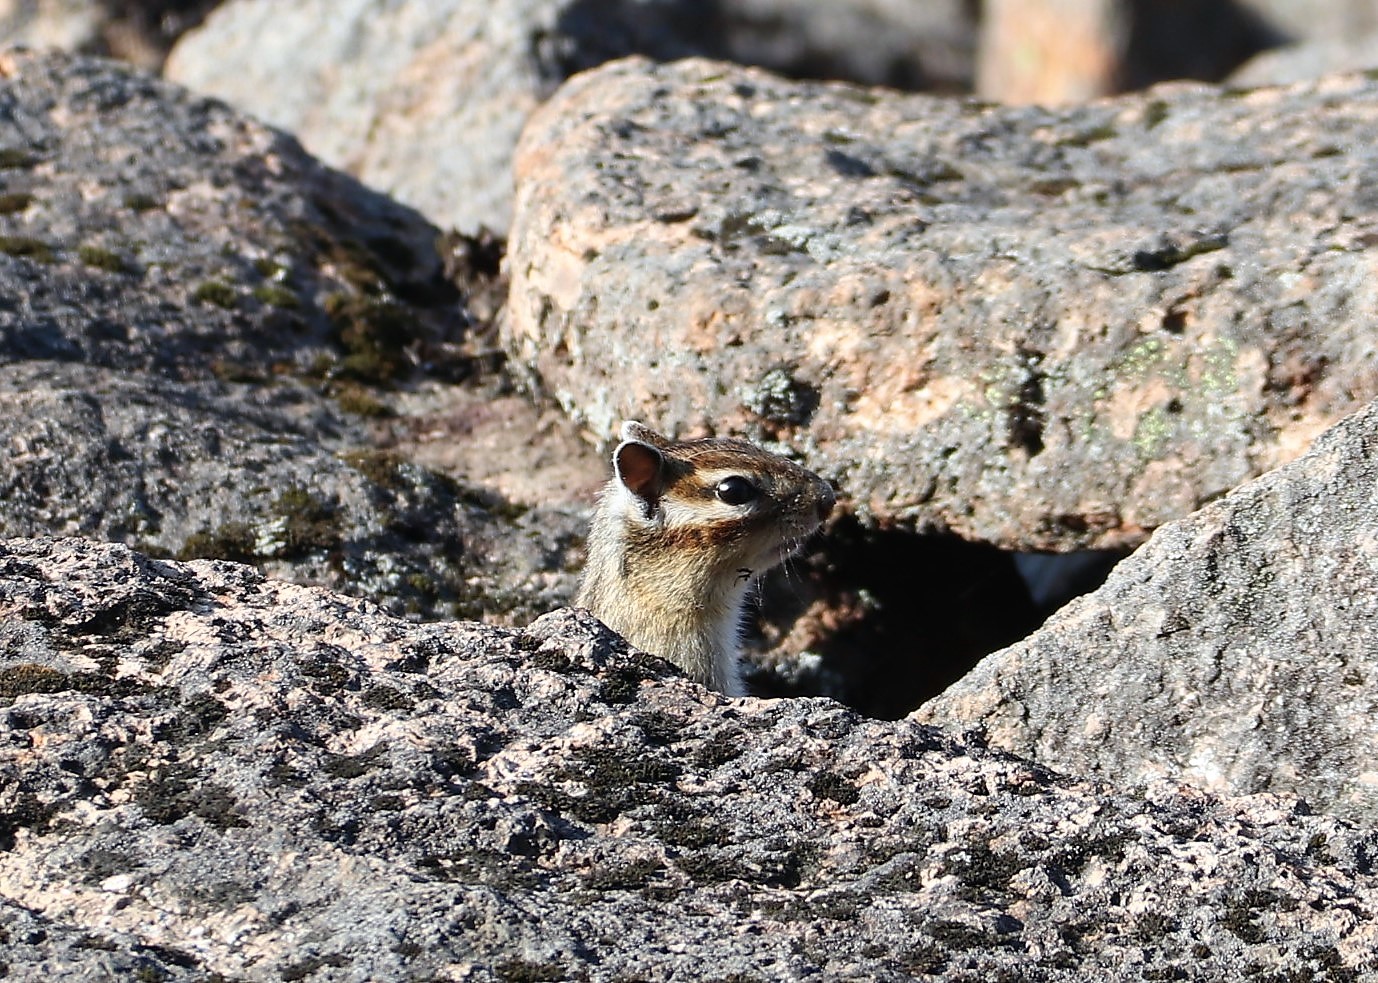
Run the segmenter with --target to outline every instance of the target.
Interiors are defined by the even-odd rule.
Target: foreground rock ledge
[[[1250,94],[1185,85],[1056,112],[912,96],[835,84],[791,83],[758,71],[698,60],[662,65],[627,59],[574,78],[531,118],[516,156],[516,209],[509,248],[508,347],[592,433],[610,439],[621,416],[649,417],[668,431],[738,433],[783,440],[850,494],[858,511],[1020,550],[1126,545],[1299,453],[1313,437],[1378,390],[1378,358],[1371,343],[1378,230],[1368,176],[1378,164],[1378,82],[1356,77]]]
[[[152,561],[124,547],[79,540],[8,540],[0,548],[0,921],[14,978],[125,976],[165,979],[629,979],[741,979],[972,979],[1014,973],[1045,980],[1208,978],[1356,979],[1375,967],[1378,837],[1274,796],[1221,801],[1163,782],[1142,795],[1061,776],[910,722],[870,722],[826,700],[724,701],[627,648],[584,614],[559,610],[520,632],[471,624],[417,625],[393,620],[366,602],[270,580],[235,563]]]

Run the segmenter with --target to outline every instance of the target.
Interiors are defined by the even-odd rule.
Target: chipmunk
[[[591,528],[587,563],[577,602],[640,648],[674,662],[695,679],[729,696],[745,694],[738,661],[742,614],[749,590],[762,573],[791,556],[830,514],[836,501],[832,487],[819,476],[784,458],[737,439],[699,439],[676,442],[634,421],[622,424],[619,443],[612,454],[613,476],[603,489]]]

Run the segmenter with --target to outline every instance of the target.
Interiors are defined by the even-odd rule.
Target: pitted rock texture
[[[622,61],[574,78],[534,117],[519,148],[517,210],[507,258],[512,285],[504,338],[512,355],[592,433],[613,436],[618,418],[641,413],[675,433],[743,433],[799,450],[812,468],[837,480],[862,515],[1017,549],[1123,546],[1301,452],[1314,436],[1378,391],[1378,356],[1369,339],[1378,286],[1372,274],[1378,229],[1371,182],[1378,156],[1378,82],[1353,77],[1252,94],[1182,86],[1065,111],[1003,108],[837,85],[794,83],[722,63]]]
[[[274,581],[229,562],[173,563],[82,540],[9,540],[0,546],[0,918],[12,978],[60,970],[72,979],[133,970],[165,979],[492,980],[744,979],[1118,980],[1287,978],[1369,980],[1378,970],[1377,836],[1273,795],[1222,801],[1168,782],[1135,793],[1058,775],[910,722],[868,722],[826,700],[725,701],[627,648],[586,616],[561,610],[520,631],[466,624],[417,626],[386,617],[369,603]]]
[[[1119,565],[1100,589],[1073,602],[1027,640],[993,655],[917,713],[926,722],[982,729],[992,743],[1055,767],[1129,782],[1169,776],[1229,795],[1269,790],[1301,795],[1315,807],[1372,824],[1378,813],[1373,764],[1378,744],[1371,722],[1378,713],[1378,404],[1373,404],[1326,433],[1305,457],[1245,486],[1187,519],[1163,527],[1137,553]]]

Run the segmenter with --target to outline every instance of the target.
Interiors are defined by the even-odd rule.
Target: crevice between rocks
[[[1017,553],[951,536],[865,528],[854,519],[844,519],[833,527],[823,550],[774,572],[762,586],[760,623],[747,639],[748,682],[754,694],[773,697],[828,695],[874,718],[901,718],[961,678],[986,655],[1026,638],[1070,599],[1096,589],[1127,551],[1082,551],[1066,554]]]

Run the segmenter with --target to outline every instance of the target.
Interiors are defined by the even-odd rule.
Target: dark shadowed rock
[[[1301,451],[1312,437],[1378,389],[1378,360],[1369,337],[1378,291],[1370,271],[1378,232],[1370,191],[1378,154],[1378,83],[1359,78],[1247,94],[1180,87],[1069,110],[1009,109],[836,85],[789,83],[757,71],[695,60],[662,67],[631,59],[574,78],[532,120],[519,151],[517,212],[508,257],[512,286],[504,337],[513,356],[592,433],[611,435],[619,417],[643,413],[670,431],[750,434],[800,451],[814,469],[838,480],[860,514],[1024,550],[1126,545]]]
[[[80,360],[120,368],[156,369],[176,378],[338,371],[373,382],[404,377],[427,354],[458,336],[467,323],[453,286],[444,279],[434,228],[418,215],[309,158],[292,139],[231,110],[113,62],[15,50],[0,55],[0,94],[11,108],[0,124],[0,281],[9,300],[0,309],[0,355],[8,359]]]
[[[1185,520],[1165,526],[1133,556],[1120,564],[1100,590],[1074,602],[1028,640],[991,656],[918,714],[925,721],[983,729],[992,743],[1064,769],[1135,781],[1167,775],[1227,794],[1275,790],[1301,795],[1320,809],[1369,822],[1378,816],[1378,779],[1373,764],[1378,747],[1372,725],[1378,697],[1378,403],[1328,431],[1304,458],[1253,482]]]
[[[726,701],[670,673],[668,665],[630,651],[588,617],[562,610],[520,632],[471,624],[417,626],[389,618],[365,602],[273,581],[234,563],[170,563],[87,541],[8,541],[0,545],[0,918],[10,976],[33,979],[59,966],[70,979],[139,969],[166,979],[629,979],[773,978],[1095,980],[1264,977],[1346,980],[1373,969],[1378,888],[1371,866],[1378,838],[1277,795],[1223,801],[1165,781],[1139,793],[1061,776],[910,722],[869,722],[826,700]]]

